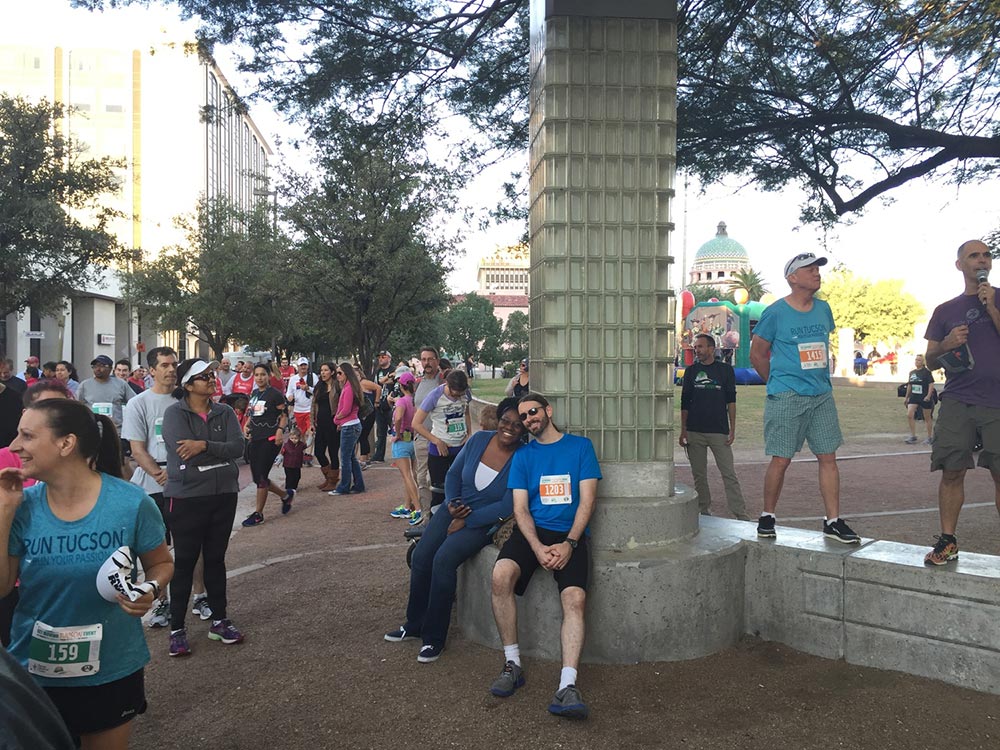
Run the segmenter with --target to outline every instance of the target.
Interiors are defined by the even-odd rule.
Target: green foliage
[[[177,218],[177,225],[185,231],[186,244],[167,248],[155,259],[137,263],[132,272],[122,274],[126,297],[162,329],[189,330],[211,347],[216,357],[221,357],[232,339],[239,339],[254,348],[271,349],[272,340],[285,326],[285,316],[289,308],[282,286],[289,273],[287,246],[280,236],[274,235],[269,207],[262,203],[260,209],[250,213],[240,211],[224,198],[200,201],[195,215]]]
[[[727,296],[731,297],[734,292],[740,289],[745,289],[749,296],[749,301],[759,301],[763,295],[770,292],[761,274],[749,267],[747,270],[741,270],[734,273],[728,282]]]
[[[681,166],[689,169],[707,184],[725,175],[747,175],[759,187],[772,190],[797,182],[813,195],[802,218],[830,222],[913,179],[942,172],[958,181],[985,178],[996,172],[1000,155],[1000,136],[995,125],[1000,105],[1000,31],[997,0],[976,0],[961,4],[908,0],[874,3],[869,0],[689,0],[683,5],[679,49],[678,159]]]
[[[687,288],[694,297],[696,304],[708,301],[713,298],[720,300],[726,299],[727,293],[718,287],[698,284],[694,284]]]
[[[105,205],[107,197],[118,192],[119,182],[114,169],[121,165],[109,159],[82,159],[80,145],[67,142],[55,127],[65,114],[62,106],[43,101],[38,104],[0,94],[0,319],[29,307],[41,315],[62,311],[67,296],[97,280],[110,264],[127,260],[127,255],[109,230],[110,223],[123,215]]]
[[[681,0],[678,10],[678,163],[708,184],[726,175],[743,175],[769,191],[797,183],[811,193],[802,218],[830,223],[911,180],[942,173],[957,181],[987,178],[1000,165],[1000,134],[996,128],[1000,100],[998,0],[973,0],[961,4],[915,0]],[[186,13],[202,19],[204,43],[240,43],[252,51],[241,67],[261,77],[261,89],[283,112],[311,120],[332,110],[375,113],[396,109],[416,112],[428,126],[453,113],[466,116],[482,137],[465,141],[464,154],[474,162],[523,149],[527,139],[529,0],[471,0],[461,3],[425,0],[175,0]],[[118,0],[74,0],[77,4],[99,8]]]
[[[517,362],[529,356],[529,339],[530,331],[528,315],[516,309],[509,315],[504,329],[503,340],[505,347],[506,360]]]
[[[903,284],[902,280],[887,280],[872,282],[860,278],[843,268],[838,268],[824,277],[821,291],[817,296],[829,302],[836,326],[854,328],[856,340],[874,343],[882,341],[893,343],[908,340],[913,336],[915,323],[925,314],[923,308],[916,298],[902,291]]]
[[[461,301],[451,305],[446,315],[444,329],[446,350],[457,353],[463,358],[470,356],[488,365],[500,365],[501,355],[502,324],[495,316],[494,305],[489,300],[474,293],[470,293]]]
[[[352,354],[367,367],[377,351],[387,347],[401,355],[416,348],[447,304],[448,296],[444,281],[455,239],[439,234],[437,216],[442,207],[454,206],[454,181],[451,174],[431,164],[419,147],[421,132],[411,121],[399,116],[397,130],[387,137],[380,127],[342,120],[340,138],[319,143],[314,174],[291,177],[282,192],[292,197],[284,216],[296,234],[295,262],[299,280],[294,296],[296,310],[302,319],[317,321],[323,327],[313,349]]]
[[[991,249],[991,254],[994,259],[1000,258],[1000,227],[987,235],[983,240]]]

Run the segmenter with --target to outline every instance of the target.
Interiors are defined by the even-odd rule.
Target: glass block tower
[[[654,465],[656,495],[673,494],[672,368],[674,348],[674,306],[670,280],[670,214],[676,151],[676,4],[652,0],[533,0],[531,37],[530,258],[532,387],[553,402],[557,424],[592,439],[603,467],[618,465],[632,478],[637,464]]]

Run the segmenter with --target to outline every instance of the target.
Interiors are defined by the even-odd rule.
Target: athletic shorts
[[[306,434],[310,428],[311,424],[311,412],[293,412],[293,416],[297,427],[304,439]]]
[[[269,486],[269,472],[273,468],[275,459],[280,451],[280,446],[276,445],[274,441],[265,439],[250,442],[248,448],[248,461],[251,471],[252,479],[256,487],[260,488]]]
[[[112,729],[126,723],[146,711],[147,705],[144,689],[144,673],[142,668],[128,676],[102,685],[74,687],[44,687],[45,691],[56,707],[73,737]]]
[[[501,549],[497,559],[508,559],[514,561],[520,569],[520,576],[515,586],[515,593],[519,596],[523,595],[533,574],[540,566],[538,559],[519,528],[515,526],[511,536]],[[560,592],[569,587],[578,587],[587,591],[590,566],[587,538],[585,534],[579,541],[566,566],[561,570],[552,571]],[[543,545],[551,545],[561,542],[566,538],[567,532],[555,531],[536,527],[536,534]]]
[[[392,442],[392,459],[415,459],[415,454],[414,443],[411,441],[407,442],[397,441]]]
[[[766,396],[764,414],[765,455],[792,459],[808,439],[810,451],[817,455],[832,454],[844,443],[832,392],[811,396],[803,396],[789,391]]]
[[[931,470],[957,470],[974,468],[976,464],[973,455],[972,449],[977,441],[977,430],[982,439],[983,449],[979,455],[977,466],[990,469],[994,474],[1000,474],[1000,408],[969,405],[951,398],[943,398],[940,403],[939,413],[936,421],[931,456]]]

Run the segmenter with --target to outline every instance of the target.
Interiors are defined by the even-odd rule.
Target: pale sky
[[[864,215],[824,236],[818,228],[801,226],[798,220],[800,197],[795,189],[772,195],[748,187],[740,190],[714,185],[702,196],[693,184],[686,191],[679,175],[672,211],[676,229],[672,236],[672,252],[677,262],[670,280],[675,289],[683,287],[682,255],[689,266],[699,246],[714,237],[718,221],[726,221],[729,236],[746,246],[753,267],[762,273],[779,297],[786,289],[780,272],[787,258],[806,250],[828,255],[832,263],[842,262],[858,275],[872,279],[896,278],[905,280],[905,289],[918,297],[929,313],[936,304],[961,292],[961,279],[954,267],[956,247],[966,239],[979,238],[1000,225],[996,182],[957,187],[925,179],[890,192],[892,205],[871,204]],[[67,0],[0,0],[0,42],[28,43],[57,29],[87,29],[97,43],[141,44],[143,20],[153,19],[156,24],[179,22],[175,9],[152,3],[148,8],[138,5],[99,14],[71,8]],[[521,236],[521,226],[505,226],[481,233],[470,227],[463,245],[465,256],[456,260],[456,270],[448,279],[454,292],[474,290],[477,259],[499,245],[513,244]],[[510,168],[527,169],[515,159],[508,165],[498,165],[472,184],[462,197],[469,206],[488,206],[496,202],[500,186]],[[290,131],[265,104],[251,104],[251,115],[270,140]],[[232,55],[220,48],[215,55],[225,74],[242,94],[251,88],[236,72]]]

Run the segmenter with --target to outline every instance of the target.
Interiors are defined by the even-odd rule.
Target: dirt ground
[[[622,666],[582,665],[578,682],[592,712],[587,722],[573,723],[550,716],[545,709],[558,683],[559,664],[525,659],[527,685],[509,699],[495,699],[487,690],[503,664],[501,654],[465,640],[454,626],[446,651],[434,665],[415,662],[419,642],[387,643],[381,635],[402,623],[408,583],[402,522],[387,517],[402,486],[396,470],[374,466],[366,472],[367,494],[335,498],[316,492],[319,470],[304,470],[303,491],[286,518],[269,505],[263,526],[237,530],[230,545],[230,616],[247,634],[246,643],[229,647],[206,639],[207,622],[187,621],[193,655],[178,660],[167,657],[167,631],[147,631],[153,659],[146,672],[149,712],[136,721],[133,748],[291,749],[304,748],[490,748],[519,745],[578,749],[639,747],[768,750],[776,748],[926,748],[941,744],[967,749],[1000,747],[1000,703],[996,697],[902,674],[857,667],[801,654],[786,646],[748,638],[732,649],[702,660]],[[885,436],[846,446],[843,455],[894,452],[901,454],[842,461],[844,514],[861,534],[926,545],[937,531],[936,478],[927,473],[927,456]],[[1000,554],[992,487],[985,470],[970,476],[966,510],[959,533],[962,549]],[[822,511],[816,491],[815,463],[793,464],[779,511],[779,522],[816,529]],[[764,464],[760,453],[738,453],[740,474],[751,513],[758,513]],[[725,506],[721,483],[714,487],[715,508]],[[241,494],[241,519],[249,510],[249,493]],[[678,481],[691,482],[688,468],[678,466]]]

